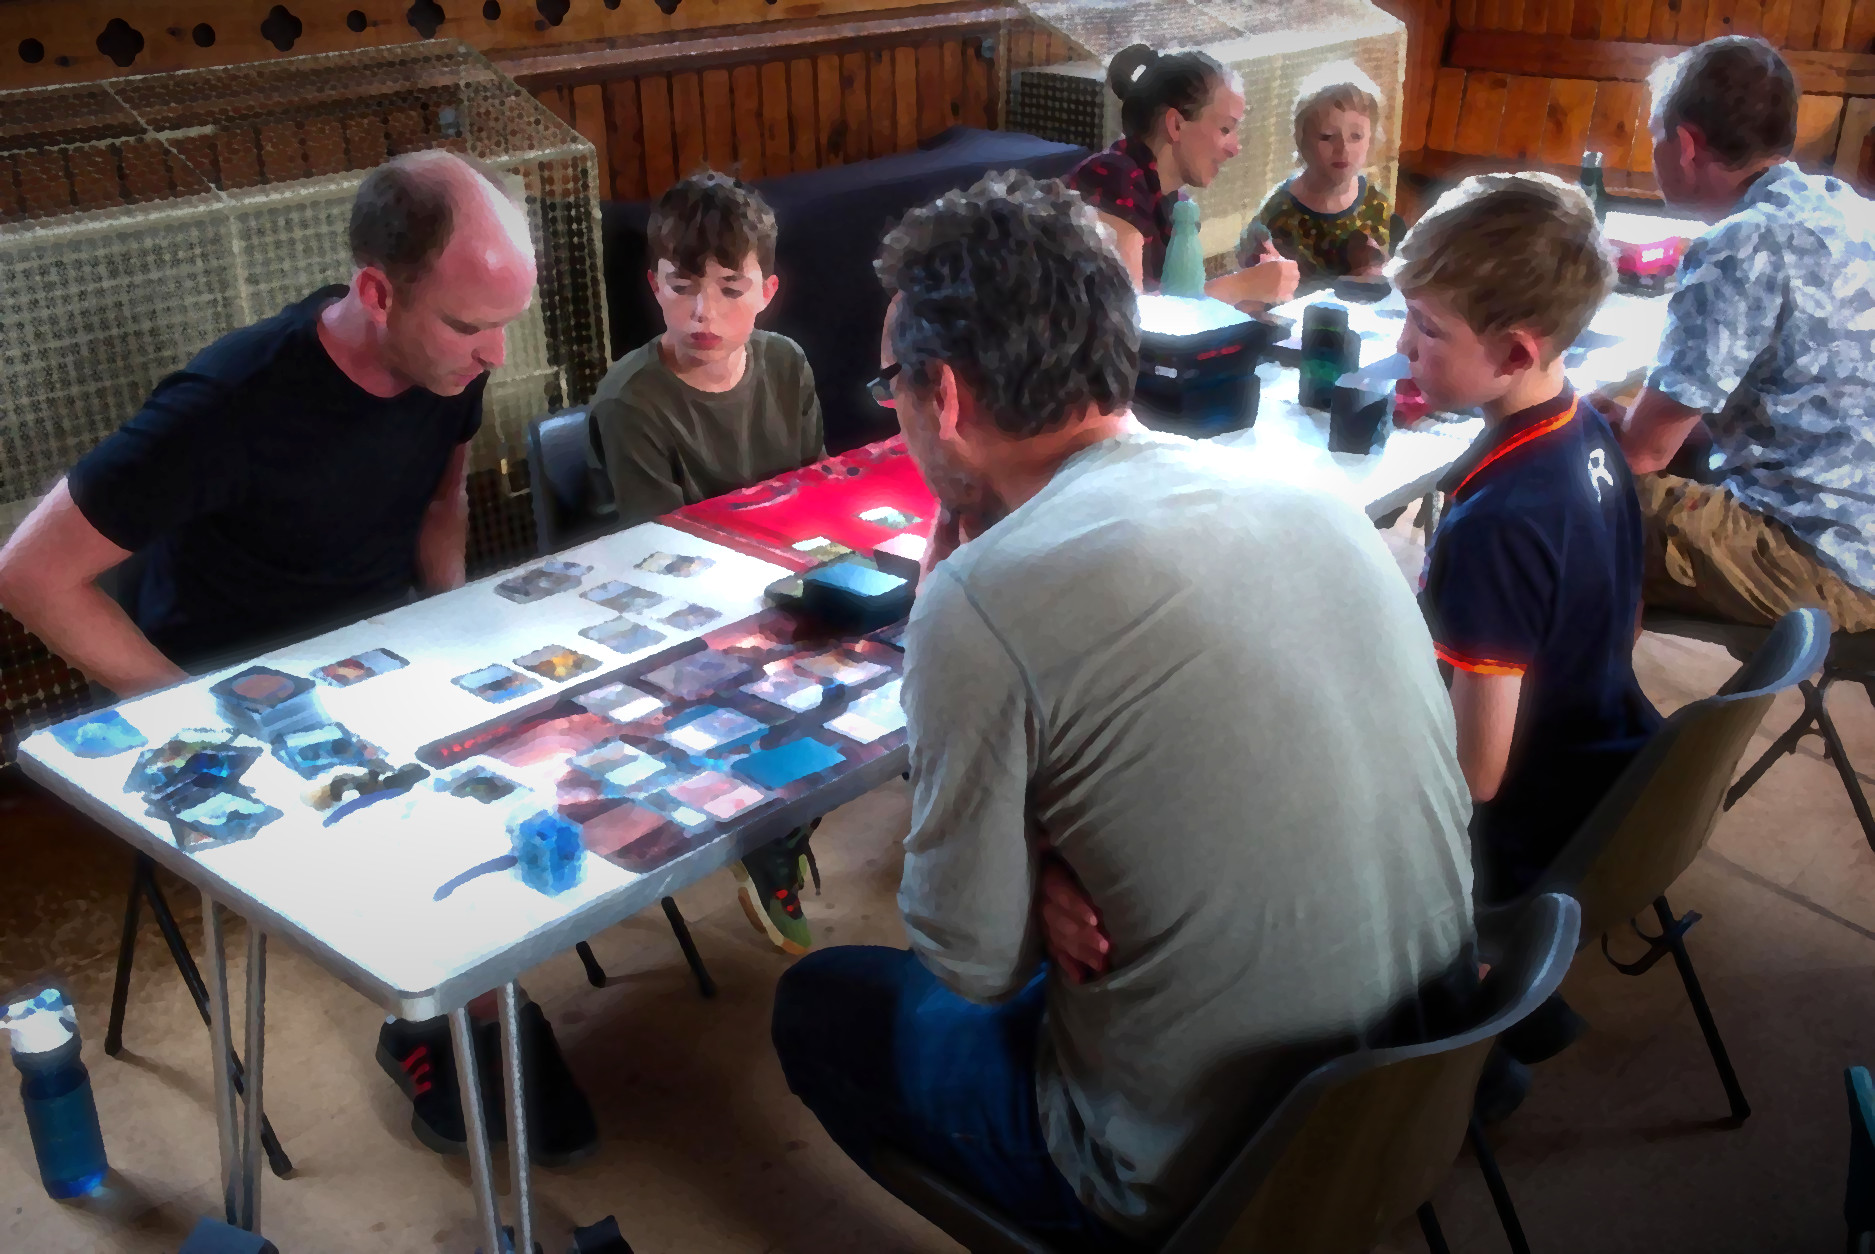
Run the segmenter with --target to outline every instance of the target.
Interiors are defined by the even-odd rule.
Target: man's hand
[[[1108,973],[1111,943],[1102,927],[1099,914],[1072,871],[1053,852],[1045,852],[1041,863],[1037,907],[1049,956],[1073,984],[1080,984]]]
[[[1294,297],[1299,283],[1299,267],[1296,263],[1278,255],[1249,268],[1246,273],[1249,277],[1248,298],[1272,305],[1286,302]]]

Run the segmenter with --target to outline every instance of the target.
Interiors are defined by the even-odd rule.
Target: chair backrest
[[[1584,941],[1639,915],[1681,875],[1708,840],[1742,754],[1776,695],[1819,671],[1830,644],[1830,621],[1822,610],[1804,609],[1785,614],[1771,630],[1764,643],[1716,695],[1690,704],[1675,712],[1641,751],[1552,864],[1531,893],[1565,892],[1582,903]],[[1480,928],[1488,933],[1499,909],[1481,912]]]
[[[1161,1254],[1207,1254],[1221,1249],[1309,1254],[1364,1254],[1429,1198],[1458,1157],[1485,1059],[1496,1037],[1542,1004],[1561,983],[1577,946],[1580,914],[1573,899],[1553,893],[1531,901],[1484,985],[1482,1007],[1470,1027],[1438,1040],[1346,1054],[1311,1071],[1264,1122],[1161,1250]]]
[[[598,493],[587,457],[590,441],[587,411],[582,406],[530,420],[527,435],[530,490],[537,534],[537,550],[543,554],[557,552],[600,535],[617,524],[604,513],[610,501]]]
[[[1866,1067],[1854,1066],[1845,1070],[1850,1130],[1850,1147],[1844,1209],[1844,1220],[1851,1237],[1862,1237],[1875,1232],[1875,1083]]]

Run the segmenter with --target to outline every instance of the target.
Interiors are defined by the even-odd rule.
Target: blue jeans
[[[773,1042],[789,1084],[844,1152],[871,1175],[873,1149],[889,1144],[1045,1240],[1078,1251],[1132,1252],[1143,1248],[1107,1228],[1080,1202],[1073,1185],[1056,1169],[1042,1134],[1036,1099],[1034,1060],[1045,1005],[1042,975],[1011,1000],[995,1005],[974,1004],[944,987],[911,952],[882,947],[849,946],[816,951],[799,960],[779,981],[772,1025]]]

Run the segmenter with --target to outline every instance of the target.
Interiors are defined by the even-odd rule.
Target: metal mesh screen
[[[4,537],[76,460],[135,412],[153,385],[215,339],[351,274],[346,228],[352,197],[365,172],[392,155],[435,147],[465,152],[517,177],[525,188],[542,281],[534,306],[509,333],[507,361],[487,385],[484,426],[472,450],[470,566],[476,573],[519,559],[533,551],[532,516],[524,497],[525,424],[534,416],[587,400],[609,364],[599,238],[597,166],[592,146],[466,44],[424,43],[0,94],[0,537]],[[0,615],[0,761],[21,735],[86,701],[85,685],[12,621]]]
[[[1008,128],[1048,140],[1098,150],[1109,146],[1119,134],[1118,100],[1106,85],[1104,71],[1089,62],[1067,66],[1029,68],[1013,73],[1008,108]]]
[[[1294,105],[1306,77],[1331,62],[1351,61],[1381,89],[1382,119],[1366,175],[1391,198],[1395,191],[1406,50],[1405,25],[1365,0],[1312,0],[1288,6],[1264,0],[1023,0],[1024,7],[1036,18],[1062,33],[1094,59],[1022,71],[1012,92],[1011,110],[1025,109],[1023,126],[1084,126],[1091,115],[1085,97],[1091,83],[1101,99],[1101,134],[1075,134],[1070,141],[1105,148],[1119,137],[1118,104],[1104,85],[1105,66],[1116,52],[1140,42],[1162,51],[1199,48],[1242,75],[1246,107],[1240,156],[1227,163],[1213,185],[1192,192],[1201,210],[1200,244],[1208,256],[1233,254],[1240,234],[1272,191],[1296,169],[1292,124]]]

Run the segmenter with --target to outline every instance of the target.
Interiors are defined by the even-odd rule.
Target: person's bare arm
[[[1144,249],[1144,235],[1132,224],[1102,211],[1098,215],[1101,222],[1113,231],[1118,255],[1126,267],[1136,291],[1144,291],[1143,257]]]
[[[1456,719],[1458,760],[1474,801],[1485,802],[1494,798],[1503,782],[1510,754],[1523,679],[1522,675],[1489,675],[1454,669],[1450,693]]]
[[[123,699],[184,680],[187,674],[156,649],[110,596],[95,584],[98,576],[123,562],[130,554],[101,535],[78,509],[63,478],[0,549],[0,605],[68,664]]]
[[[469,513],[466,486],[469,445],[463,442],[456,447],[442,475],[436,492],[427,509],[418,540],[418,566],[421,589],[426,594],[434,594],[462,586],[466,579],[466,547]]]
[[[1690,408],[1655,390],[1645,390],[1633,407],[1615,421],[1616,434],[1631,469],[1635,474],[1654,473],[1668,466],[1703,415],[1700,411]]]
[[[1267,306],[1282,303],[1294,298],[1299,280],[1299,266],[1293,261],[1279,256],[1208,281],[1204,287],[1207,295],[1229,304],[1241,306],[1247,304]]]
[[[1037,909],[1045,947],[1051,960],[1071,983],[1081,984],[1109,973],[1111,943],[1106,934],[1098,911],[1070,868],[1053,851],[1045,849],[1040,864]]]

